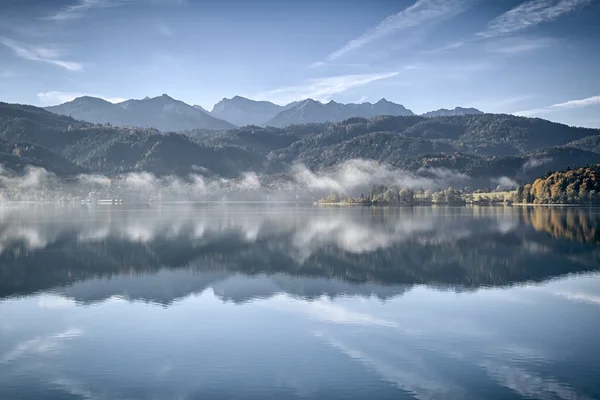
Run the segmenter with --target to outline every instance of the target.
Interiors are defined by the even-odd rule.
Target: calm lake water
[[[583,208],[319,208],[304,206],[152,206],[144,209],[23,207],[0,207],[0,399],[423,399],[600,399],[600,210]]]

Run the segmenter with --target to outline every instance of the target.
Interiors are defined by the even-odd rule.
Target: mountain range
[[[151,98],[147,97],[141,100],[129,100],[116,104],[97,98],[85,96],[57,106],[48,107],[45,109],[56,114],[70,116],[77,119],[93,123],[151,128],[155,128],[161,131],[180,131],[199,128],[212,129],[229,129],[235,126],[230,123],[216,118],[204,111],[163,94],[162,96]]]
[[[197,104],[192,106],[165,95],[153,98],[147,97],[141,100],[129,100],[114,104],[99,98],[85,96],[57,106],[46,107],[47,111],[92,123],[155,128],[161,131],[181,131],[195,129],[230,129],[234,127],[251,125],[281,127],[298,124],[332,122],[340,122],[353,117],[371,118],[384,115],[399,116],[411,116],[416,114],[403,106],[383,99],[373,104],[368,102],[343,104],[332,101],[325,103],[311,99],[293,102],[283,106],[266,101],[257,101],[239,96],[221,99],[210,112]],[[457,107],[453,110],[442,109],[423,114],[427,117],[476,114],[482,114],[481,110]]]
[[[268,183],[290,173],[293,166],[300,162],[313,171],[327,170],[353,159],[375,160],[396,168],[420,174],[442,169],[463,174],[478,182],[479,187],[486,186],[499,177],[507,177],[521,183],[529,182],[548,171],[600,163],[600,129],[572,127],[540,119],[501,114],[481,114],[428,118],[421,116],[380,116],[372,118],[353,117],[344,121],[291,125],[284,128],[251,126],[225,130],[196,129],[178,133],[163,133],[156,129],[99,125],[52,113],[38,107],[0,103],[0,163],[5,170],[21,173],[27,165],[42,167],[59,176],[77,175],[83,172],[110,175],[145,171],[161,176],[173,174],[183,176],[193,173],[217,177],[238,178],[246,171],[253,171]]]

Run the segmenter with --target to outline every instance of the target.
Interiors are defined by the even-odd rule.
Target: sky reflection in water
[[[600,332],[599,211],[594,209],[506,208],[320,208],[269,206],[206,206],[131,210],[106,209],[0,208],[0,398],[105,399],[286,398],[371,398],[476,399],[487,398],[592,399],[600,397],[596,374],[600,367],[597,337]]]

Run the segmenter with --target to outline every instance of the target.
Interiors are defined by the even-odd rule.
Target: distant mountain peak
[[[443,108],[422,114],[423,116],[428,117],[456,116],[469,115],[473,115],[484,114],[483,112],[475,108],[465,108],[457,106],[453,109],[449,109]]]
[[[207,114],[210,114],[206,109],[199,105],[193,105],[192,107],[195,109],[199,110]]]
[[[64,104],[73,103],[87,103],[106,104],[104,103],[113,104],[101,98],[100,98],[89,96],[81,96],[76,98],[69,102],[68,102]]]
[[[238,126],[255,125],[260,125],[273,117],[279,112],[284,109],[283,107],[267,101],[256,101],[237,95],[230,98],[224,98],[213,106],[212,110],[209,114],[214,117],[227,121]]]
[[[401,105],[382,99],[375,104],[368,103],[356,104],[348,104],[338,103],[333,100],[325,103],[310,98],[299,102],[293,103],[273,118],[264,124],[268,126],[283,127],[288,125],[308,123],[339,122],[354,117],[372,118],[383,115],[402,116],[414,115],[414,113]]]
[[[232,124],[214,117],[204,110],[193,107],[166,94],[152,98],[146,97],[141,100],[130,100],[117,104],[113,104],[104,100],[93,98],[76,101],[49,108],[46,110],[59,114],[94,123],[110,123],[114,125],[143,127],[148,128],[152,127],[162,131],[180,131],[194,129],[224,129],[235,128]]]
[[[303,101],[303,103],[308,104],[323,104],[320,101],[312,99],[313,98],[307,98],[307,99]]]

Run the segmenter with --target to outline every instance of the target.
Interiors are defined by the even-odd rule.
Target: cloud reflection
[[[6,364],[22,357],[31,355],[38,356],[54,352],[60,349],[66,340],[72,339],[81,336],[84,332],[78,328],[70,328],[53,335],[39,337],[32,339],[20,342],[11,350],[0,357],[0,364]]]

